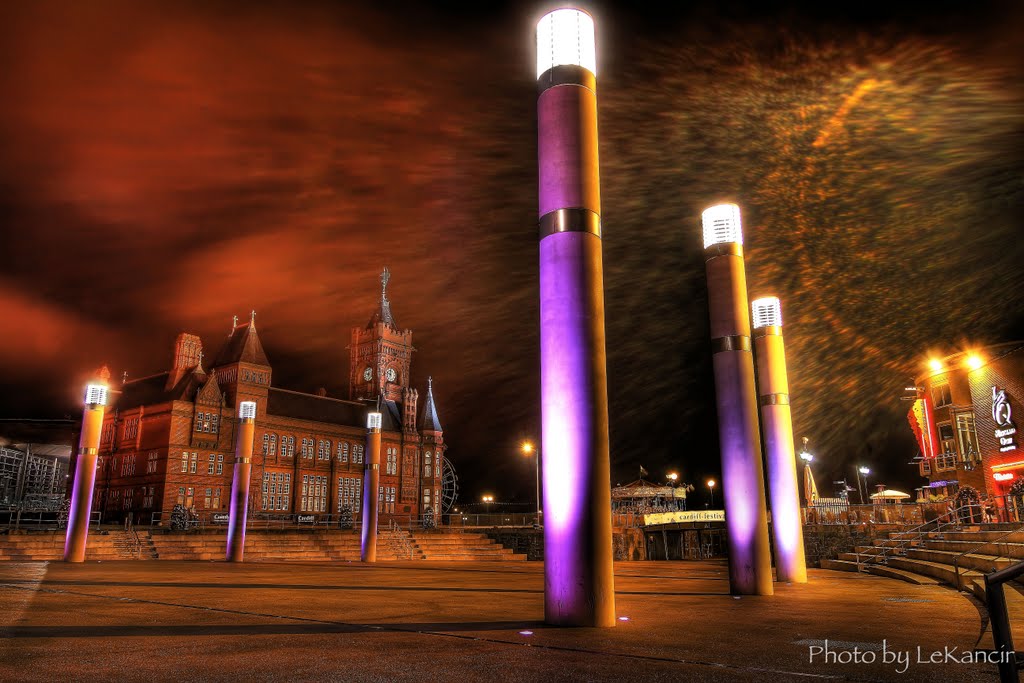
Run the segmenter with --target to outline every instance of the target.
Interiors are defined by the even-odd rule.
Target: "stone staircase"
[[[984,575],[1024,561],[1024,529],[996,529],[962,528],[946,531],[891,532],[885,538],[873,538],[871,546],[857,546],[854,553],[841,553],[836,560],[821,560],[821,569],[869,573],[896,579],[919,585],[943,585],[969,593],[985,603]],[[1024,576],[1003,585],[1012,630],[1019,639],[1024,634]],[[992,650],[991,630],[986,628],[975,649]]]
[[[0,536],[0,561],[62,561],[66,536],[64,531],[13,533]],[[90,561],[100,560],[105,561],[128,559],[125,556],[124,539],[115,533],[106,533],[91,531],[89,535],[85,560]]]
[[[118,530],[106,532],[90,532],[86,560],[114,560],[147,559],[205,561],[224,561],[226,549],[225,531],[181,533]],[[483,534],[451,532],[445,530],[415,531],[382,527],[378,537],[377,561],[431,560],[436,561],[525,561],[526,557],[500,545]],[[251,530],[246,534],[244,559],[248,562],[297,562],[360,561],[360,536],[358,530]],[[0,560],[31,561],[62,559],[65,537],[63,532],[0,535]]]

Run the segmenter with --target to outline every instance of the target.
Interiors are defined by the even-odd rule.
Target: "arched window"
[[[339,441],[337,446],[338,460],[343,463],[348,463],[349,459],[349,443],[347,442]]]
[[[277,434],[271,434],[270,437],[268,455],[273,457],[276,453],[277,443]]]
[[[424,455],[424,477],[428,478],[432,477],[432,451],[426,451]]]
[[[264,456],[268,455],[269,451],[269,434],[265,433],[263,436],[263,443],[262,452]]]
[[[330,460],[331,449],[332,445],[330,440],[325,440],[324,444],[325,444],[323,455],[321,459]]]

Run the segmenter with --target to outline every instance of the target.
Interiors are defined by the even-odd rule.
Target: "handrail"
[[[963,587],[961,586],[959,561],[963,557],[986,545],[993,543],[997,543],[1008,536],[1018,533],[1024,532],[1024,525],[1005,533],[993,540],[985,541],[974,546],[956,556],[953,563],[955,574],[955,584],[958,590],[963,591]],[[994,555],[992,559],[1001,559],[1003,558],[1010,559],[1009,555]],[[998,569],[993,566],[993,570]]]
[[[903,549],[905,555],[905,548],[908,543],[921,540],[925,533],[931,533],[941,531],[944,526],[952,526],[960,523],[959,513],[964,510],[968,510],[978,507],[978,504],[967,504],[941,515],[934,520],[922,524],[907,531],[898,532],[902,535],[917,533],[916,538],[901,538],[896,546],[881,546],[882,552],[872,555],[875,559],[874,564],[882,563],[887,565],[887,557],[892,549]],[[857,552],[857,571],[861,572],[861,553]],[[934,523],[935,529],[923,530],[928,526]],[[948,517],[950,521],[945,522],[941,520]]]
[[[408,554],[410,560],[414,559],[414,549],[405,536],[401,527],[393,519],[389,521],[390,534],[393,543],[399,546],[400,550]]]
[[[1019,681],[1017,656],[1013,644],[1003,584],[1019,576],[1024,573],[1024,562],[1020,562],[1010,567],[984,575],[986,603],[989,613],[994,646],[998,656],[998,667],[1000,679],[1003,683]]]

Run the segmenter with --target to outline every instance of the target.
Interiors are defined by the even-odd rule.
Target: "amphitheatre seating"
[[[0,535],[0,561],[9,560],[15,561],[62,560],[66,536],[66,532],[62,530],[18,533]],[[132,559],[149,559],[153,557],[152,547],[143,533],[138,534],[139,544],[137,548],[134,538],[122,531],[104,532],[90,531],[85,558],[88,562],[97,560],[106,561]]]
[[[945,585],[971,594],[981,601],[985,601],[984,575],[1024,561],[1024,527],[974,528],[927,532],[891,532],[886,537],[872,539],[872,546],[857,546],[854,553],[841,553],[837,560],[821,560],[822,569],[871,573],[920,585]],[[1024,634],[1024,576],[1003,585],[1012,630],[1019,641]],[[990,630],[986,629],[975,648],[988,651],[993,648]]]

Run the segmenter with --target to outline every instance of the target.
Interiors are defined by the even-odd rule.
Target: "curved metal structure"
[[[442,513],[447,514],[453,509],[458,497],[458,475],[449,458],[443,458],[441,499],[442,503]]]

